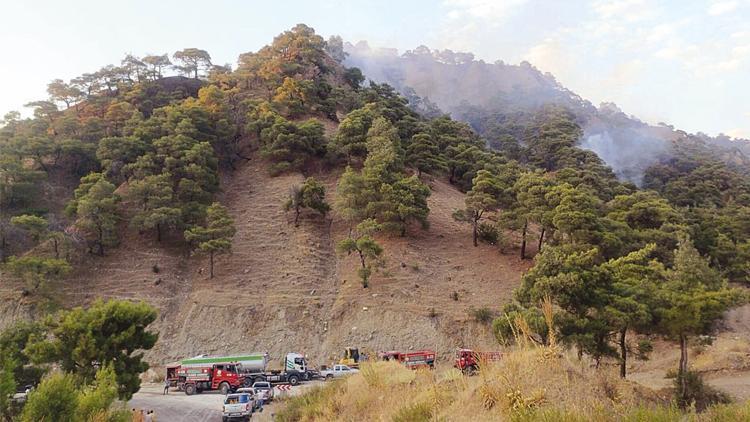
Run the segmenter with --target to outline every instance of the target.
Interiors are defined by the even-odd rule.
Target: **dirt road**
[[[181,392],[172,390],[168,395],[163,395],[162,384],[143,384],[140,391],[128,402],[128,408],[141,409],[145,411],[154,410],[157,422],[221,422],[221,412],[224,396],[217,392],[208,392],[198,395],[188,396]],[[258,421],[272,421],[274,413],[279,406],[276,401],[264,406],[263,412],[255,413],[251,419]],[[322,382],[313,381],[294,387],[288,392],[280,392],[277,388],[275,392],[277,399],[285,394],[296,395]]]

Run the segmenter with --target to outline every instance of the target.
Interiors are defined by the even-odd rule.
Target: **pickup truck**
[[[222,422],[227,422],[231,420],[240,420],[245,422],[249,421],[255,409],[255,401],[252,395],[248,393],[235,393],[226,395],[222,410]]]
[[[320,372],[320,376],[326,380],[343,377],[354,374],[359,372],[358,369],[351,368],[346,365],[336,364],[338,365],[333,365],[333,367],[329,369],[322,369]]]
[[[271,402],[274,398],[274,389],[270,382],[264,382],[258,381],[260,382],[255,382],[252,386],[257,400],[258,399],[262,399],[266,403]]]

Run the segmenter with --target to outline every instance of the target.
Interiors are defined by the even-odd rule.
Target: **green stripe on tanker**
[[[217,363],[232,362],[255,361],[262,361],[266,358],[264,354],[255,354],[253,355],[223,356],[219,357],[191,358],[180,361],[180,365],[212,364]]]

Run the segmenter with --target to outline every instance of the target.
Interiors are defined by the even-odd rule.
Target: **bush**
[[[678,406],[682,408],[693,407],[700,412],[715,404],[726,404],[731,402],[731,398],[727,394],[717,390],[710,386],[705,384],[700,374],[693,371],[689,371],[682,375],[678,375],[675,379],[674,383],[675,387],[675,399]],[[684,375],[685,381],[685,390],[681,392],[682,379]]]
[[[488,223],[483,222],[478,225],[477,231],[479,240],[485,243],[493,245],[497,245],[499,238],[499,233],[495,225]]]
[[[432,418],[432,412],[428,403],[422,402],[406,406],[400,409],[393,418],[393,422],[429,422]]]
[[[458,301],[459,300],[459,296],[458,292],[454,291],[451,295],[451,299],[454,301]]]
[[[651,341],[647,339],[643,339],[638,342],[636,353],[636,358],[640,360],[648,360],[650,354],[653,350],[653,345]]]
[[[489,324],[494,318],[494,312],[486,307],[476,309],[472,308],[469,310],[469,314],[476,320],[474,321],[484,324]]]
[[[67,421],[74,420],[79,401],[79,394],[76,385],[75,376],[59,372],[55,372],[43,380],[38,387],[30,393],[22,414],[21,421],[35,422],[45,420],[54,420]]]
[[[152,272],[156,274],[158,274],[160,272],[160,268],[158,264],[153,264],[152,267]]]

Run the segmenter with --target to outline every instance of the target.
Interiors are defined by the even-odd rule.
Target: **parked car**
[[[26,400],[29,393],[34,389],[34,385],[27,385],[20,388],[16,389],[16,392],[10,396],[11,401],[18,403],[24,403]]]
[[[252,394],[246,392],[244,393],[235,393],[226,395],[223,406],[222,419],[223,422],[227,422],[232,420],[249,421],[255,409],[255,400]]]
[[[266,404],[274,399],[274,391],[273,387],[270,382],[255,382],[252,386],[255,394],[256,400],[262,399]]]
[[[329,369],[325,369],[320,371],[322,377],[326,380],[343,377],[357,373],[358,369],[348,367],[347,365],[338,364]]]

